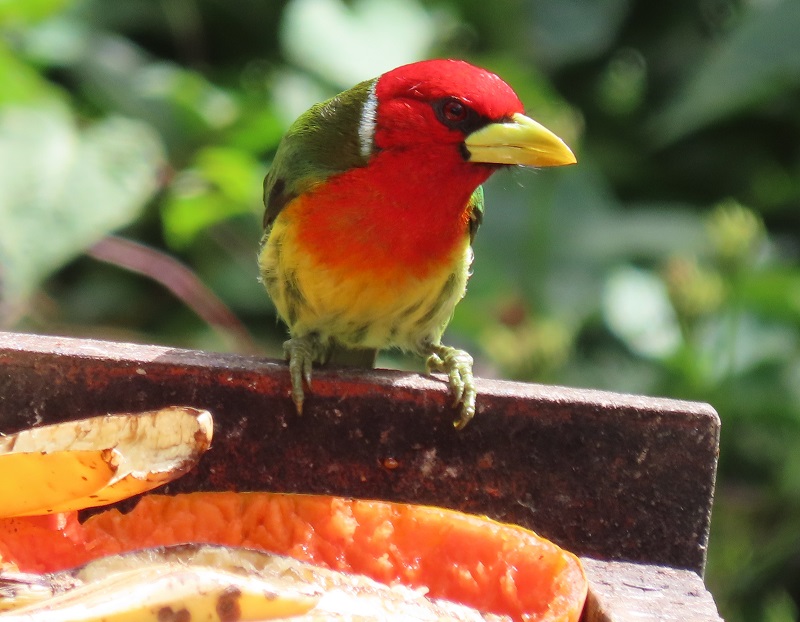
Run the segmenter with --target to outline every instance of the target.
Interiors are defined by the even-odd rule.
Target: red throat
[[[369,166],[352,170],[332,178],[304,197],[302,209],[297,212],[305,220],[299,229],[301,244],[325,266],[346,271],[373,272],[383,280],[411,276],[421,279],[455,259],[454,254],[462,252],[469,225],[468,201],[473,191],[491,175],[493,168],[466,163],[455,151],[433,153],[424,149],[383,153],[375,155]]]

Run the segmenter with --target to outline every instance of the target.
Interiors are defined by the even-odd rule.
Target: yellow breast
[[[293,338],[316,332],[323,339],[332,337],[347,347],[378,348],[396,347],[415,352],[426,342],[438,343],[456,305],[465,293],[472,256],[468,235],[451,252],[451,257],[430,269],[422,276],[415,274],[400,262],[394,265],[384,260],[381,266],[371,265],[369,256],[361,258],[360,270],[354,262],[326,261],[326,255],[314,252],[298,239],[298,231],[292,210],[284,210],[265,237],[259,258],[262,279],[280,315],[287,324]]]

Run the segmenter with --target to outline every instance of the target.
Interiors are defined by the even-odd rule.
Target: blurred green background
[[[308,105],[401,63],[429,57],[459,56],[497,72],[516,88],[531,115],[564,137],[577,153],[580,165],[562,170],[501,172],[487,185],[487,219],[477,239],[475,276],[449,330],[448,342],[470,349],[482,375],[702,400],[714,404],[723,419],[721,460],[706,580],[728,621],[796,621],[800,602],[800,247],[800,3],[795,0],[681,0],[665,3],[625,0],[428,0],[114,0],[1,0],[0,19],[0,328],[275,355],[286,335],[257,279],[255,256],[261,229],[261,180],[283,130]],[[418,369],[420,363],[388,353],[380,364]]]

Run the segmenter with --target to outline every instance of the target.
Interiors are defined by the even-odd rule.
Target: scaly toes
[[[303,381],[311,389],[312,369],[313,361],[323,355],[325,350],[316,335],[306,335],[306,336],[289,339],[283,345],[285,355],[289,362],[289,366],[292,386],[292,399],[296,407],[298,415],[302,414],[304,399]]]
[[[299,416],[302,413],[304,399],[303,380],[305,366],[304,349],[296,342],[300,340],[290,339],[284,343],[284,353],[289,362],[289,366],[292,388],[291,396]]]
[[[474,379],[472,371],[473,359],[467,352],[438,344],[431,347],[431,352],[426,362],[427,371],[441,371],[448,375],[449,383],[454,399],[454,405],[461,404],[460,418],[454,422],[455,429],[463,429],[475,415],[476,409],[476,398],[477,394],[474,384]]]
[[[454,427],[457,429],[463,429],[470,421],[474,416],[476,412],[476,402],[477,392],[474,383],[471,370],[469,376],[464,382],[464,391],[460,401],[462,405],[461,414],[458,420],[454,421]]]
[[[444,363],[437,353],[431,353],[426,360],[426,370],[429,374],[433,372],[440,372],[444,371]]]

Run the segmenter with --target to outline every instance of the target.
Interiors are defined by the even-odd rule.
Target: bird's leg
[[[454,405],[461,405],[460,418],[454,422],[455,429],[463,429],[474,416],[476,409],[476,390],[472,371],[473,359],[467,352],[451,347],[440,344],[430,344],[426,349],[429,355],[426,361],[426,367],[429,373],[436,371],[448,374],[450,388],[454,396]]]
[[[310,389],[311,385],[312,365],[314,361],[324,361],[328,353],[328,345],[322,341],[317,333],[310,333],[301,337],[294,337],[283,343],[284,353],[289,363],[292,386],[292,399],[297,409],[298,415],[302,414],[304,398],[303,381]]]

